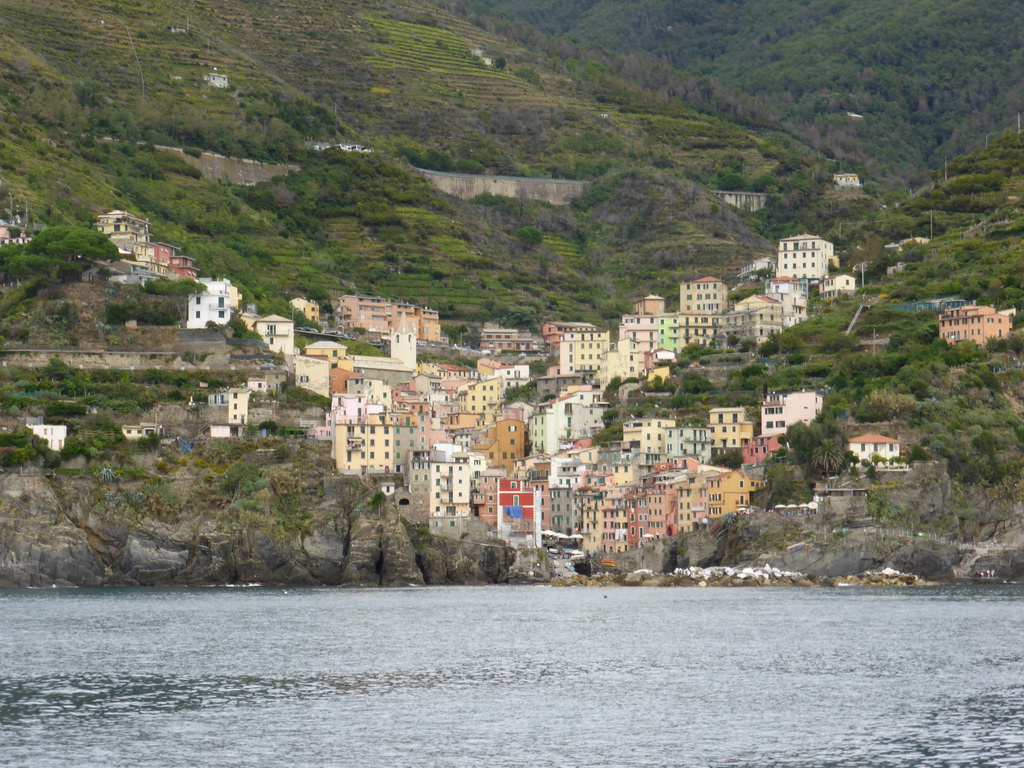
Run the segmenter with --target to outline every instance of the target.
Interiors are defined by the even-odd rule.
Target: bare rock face
[[[836,545],[810,544],[800,549],[758,558],[758,562],[763,561],[781,570],[799,572],[814,577],[836,577],[865,572],[881,567],[889,554],[868,537],[857,534],[852,534]]]
[[[396,521],[392,521],[391,525],[385,530],[382,539],[382,558],[380,570],[381,585],[421,585],[425,583],[424,575],[417,565],[416,552],[411,540],[402,525]]]
[[[380,584],[380,574],[378,570],[382,557],[380,532],[375,524],[363,519],[353,521],[350,531],[349,545],[344,561],[341,583],[345,584],[370,586]]]
[[[418,552],[418,560],[426,584],[477,584],[506,583],[510,577],[510,570],[515,559],[515,552],[504,545],[489,539],[483,540],[466,539],[458,541],[438,538],[433,541],[431,546]]]
[[[147,519],[128,522],[89,508],[87,494],[74,494],[39,476],[4,475],[0,477],[0,505],[4,508],[0,525],[0,587],[56,586],[149,586],[254,583],[273,585],[391,585],[504,583],[508,580],[515,553],[499,542],[454,541],[430,537],[417,542],[392,509],[382,508],[367,518],[352,510],[318,507],[317,524],[299,536],[218,523],[199,514],[174,526]]]
[[[1006,550],[985,555],[977,559],[974,564],[973,569],[975,574],[989,572],[995,578],[1000,579],[1021,580],[1024,576],[1024,550]]]
[[[930,540],[911,540],[888,559],[886,565],[901,572],[914,574],[929,581],[951,580],[954,576],[954,568],[960,561],[962,556],[960,550],[953,546]]]

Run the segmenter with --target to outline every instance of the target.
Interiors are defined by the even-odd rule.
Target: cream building
[[[330,397],[330,380],[331,362],[322,358],[299,355],[294,357],[294,373],[296,385],[325,397]]]
[[[711,315],[724,313],[728,308],[728,287],[722,280],[711,277],[706,277],[690,282],[680,283],[679,312],[686,314]]]
[[[779,240],[777,276],[783,276],[814,281],[819,281],[827,277],[830,268],[839,269],[839,260],[835,255],[832,243],[820,237],[808,234],[792,237]]]
[[[820,296],[824,299],[830,299],[835,298],[841,295],[851,295],[855,292],[857,287],[855,278],[849,275],[841,274],[825,277],[820,286]]]
[[[753,295],[735,304],[733,310],[722,316],[719,330],[721,335],[727,338],[732,335],[738,339],[752,338],[759,344],[763,343],[770,335],[779,333],[786,327],[782,302],[765,296]]]
[[[294,337],[294,322],[278,315],[271,315],[255,320],[253,328],[264,340],[273,352],[288,356],[295,354]]]
[[[584,330],[572,330],[563,335],[559,348],[559,374],[564,375],[579,373],[595,374],[600,370],[602,361],[610,346],[610,331]]]

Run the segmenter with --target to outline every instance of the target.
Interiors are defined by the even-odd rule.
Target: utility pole
[[[930,241],[934,236],[934,210],[930,210]]]

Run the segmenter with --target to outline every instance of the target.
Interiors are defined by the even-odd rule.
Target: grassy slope
[[[156,236],[185,246],[200,259],[204,275],[229,274],[270,311],[281,311],[281,292],[375,291],[436,306],[454,320],[481,321],[525,302],[534,316],[612,317],[639,291],[668,290],[678,280],[705,272],[724,274],[770,246],[690,178],[711,183],[724,164],[785,182],[803,161],[779,134],[751,132],[624,83],[597,65],[577,61],[573,78],[547,67],[546,58],[418,2],[272,2],[157,0],[141,6],[110,2],[89,5],[2,0],[0,95],[0,161],[7,190],[28,201],[36,220],[86,223],[100,209],[124,206],[153,217]],[[567,212],[540,205],[480,205],[452,202],[435,193],[390,157],[421,156],[432,149],[467,170],[595,179],[593,194]],[[176,144],[305,165],[304,173],[258,190],[234,190],[195,180],[171,160],[125,144],[95,144],[96,137]],[[306,156],[302,139],[345,136],[383,150],[372,158]],[[511,234],[524,225],[538,226],[546,233],[543,245],[525,250]],[[227,92],[202,86],[202,76],[216,67],[232,81]],[[468,52],[474,46],[507,63],[503,71],[486,65]],[[188,19],[190,35],[174,35],[164,28]]]

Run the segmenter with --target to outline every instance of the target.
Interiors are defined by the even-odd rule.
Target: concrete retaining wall
[[[544,201],[554,205],[566,205],[585,192],[586,182],[567,180],[447,173],[423,169],[414,169],[424,175],[430,183],[445,193],[461,199],[471,199],[482,194]]]
[[[0,355],[0,367],[44,367],[54,356],[73,368],[88,369],[114,369],[143,370],[151,368],[188,371],[236,371],[250,373],[260,371],[266,359],[242,359],[233,355],[222,353],[191,355],[187,353],[165,352],[110,352],[99,350],[1,350]]]
[[[199,170],[205,179],[222,180],[241,185],[249,186],[300,170],[300,166],[292,164],[281,164],[265,163],[250,159],[227,157],[215,153],[203,152],[197,157],[187,154],[180,148],[160,145],[155,148],[179,155],[187,164]]]
[[[761,193],[730,191],[724,191],[714,190],[713,193],[730,205],[741,210],[756,211],[765,207],[767,199],[767,194]]]

